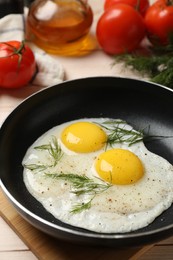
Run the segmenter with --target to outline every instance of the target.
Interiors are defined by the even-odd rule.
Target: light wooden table
[[[0,224],[0,259],[3,260],[32,260],[40,258],[49,260],[51,258],[42,257],[37,253],[40,249],[38,245],[34,252],[32,244],[23,236],[18,233],[22,234],[22,230],[20,230],[20,225],[25,227],[30,235],[34,234],[45,242],[47,238],[43,236],[35,230],[22,220],[2,195],[0,202],[1,211]],[[69,80],[79,78],[94,76],[117,76],[141,78],[138,74],[134,74],[129,70],[125,70],[122,64],[116,64],[112,66],[113,59],[98,49],[92,53],[83,57],[60,57],[54,56],[54,58],[59,60],[65,69],[65,79]],[[164,259],[173,259],[173,238],[169,238],[169,239],[162,241],[154,246],[154,245],[147,246],[142,249],[135,251],[135,254],[131,258],[126,256],[128,255],[120,250],[116,252],[111,250],[108,255],[105,251],[99,254],[94,249],[90,251],[93,253],[92,259],[99,259],[103,260],[110,259],[115,259],[115,255],[119,259]],[[31,87],[28,86],[18,90],[6,90],[0,89],[0,125],[1,125],[10,112],[23,100],[40,89],[39,87]],[[104,0],[89,0],[90,4],[94,12],[94,21],[91,32],[95,34],[95,26],[98,18],[102,11]],[[65,253],[64,251],[61,251],[61,256],[57,254],[56,259],[62,260],[75,259],[75,257],[70,259]],[[80,253],[87,251],[84,249],[80,248]],[[75,249],[71,248],[74,254],[75,256]],[[52,247],[52,252],[56,250]]]

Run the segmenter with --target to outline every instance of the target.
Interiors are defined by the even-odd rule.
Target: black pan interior
[[[87,117],[103,117],[120,118],[125,120],[137,129],[143,129],[152,136],[165,136],[156,140],[148,141],[146,144],[149,150],[163,157],[173,164],[173,138],[164,138],[173,135],[173,91],[161,86],[138,80],[117,78],[113,77],[95,77],[68,81],[46,89],[30,97],[23,102],[8,116],[1,128],[0,133],[0,171],[2,183],[14,200],[19,203],[17,207],[22,215],[27,219],[27,214],[23,212],[19,205],[21,205],[28,210],[36,215],[49,222],[57,225],[56,234],[52,229],[46,228],[46,232],[59,238],[58,227],[65,228],[67,232],[79,232],[85,243],[86,236],[95,234],[95,233],[67,225],[57,220],[50,214],[46,212],[43,208],[27,191],[23,182],[23,169],[21,163],[27,149],[34,141],[49,129],[61,123],[75,119]],[[158,233],[162,230],[173,230],[173,206],[172,206],[147,227],[131,233],[124,234],[121,238],[127,239],[127,245],[130,240],[130,236],[141,236],[144,244],[147,239],[146,234],[154,233]],[[104,238],[109,239],[116,241],[115,237],[104,234]],[[96,239],[93,243],[102,239],[101,236],[96,234]],[[34,224],[34,217],[30,216],[29,221]],[[37,227],[42,229],[40,224],[38,222]],[[77,234],[73,239],[77,238]]]

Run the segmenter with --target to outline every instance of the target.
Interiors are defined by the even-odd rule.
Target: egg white
[[[73,206],[79,203],[86,202],[91,199],[92,195],[88,194],[78,196],[71,192],[71,184],[66,181],[49,178],[44,176],[44,171],[33,172],[25,167],[23,174],[24,182],[28,190],[45,208],[49,212],[58,219],[66,223],[79,227],[98,232],[113,233],[117,232],[122,233],[136,230],[146,226],[150,223],[165,210],[169,208],[173,201],[173,167],[168,161],[161,157],[148,151],[142,141],[130,146],[126,143],[113,145],[114,148],[121,148],[130,150],[138,156],[142,162],[145,172],[143,177],[136,183],[128,185],[113,185],[105,191],[96,195],[92,201],[92,205],[90,209],[84,210],[80,213],[74,214],[70,212]],[[93,165],[96,157],[105,150],[105,147],[98,151],[85,154],[69,151],[61,142],[60,137],[62,130],[73,122],[68,122],[51,129],[38,139],[28,150],[23,160],[23,165],[37,164],[43,162],[48,165],[51,164],[51,159],[48,153],[34,149],[34,147],[50,142],[52,136],[56,136],[59,144],[64,154],[56,166],[48,168],[48,173],[62,172],[65,173],[71,173],[88,176],[98,183],[104,183],[100,179]],[[105,119],[90,118],[90,119],[75,120],[74,122],[81,121],[85,121],[102,123]],[[131,128],[128,124],[122,127]]]

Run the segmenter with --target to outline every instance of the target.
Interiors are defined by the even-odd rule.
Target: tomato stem
[[[9,45],[10,46],[12,47],[14,51],[12,55],[16,54],[17,55],[19,56],[18,63],[18,70],[19,68],[21,63],[22,57],[22,52],[25,47],[25,40],[22,40],[21,43],[20,47],[18,49],[13,46]]]
[[[14,54],[22,54],[22,51],[25,47],[25,43],[24,39],[21,43],[20,47],[18,48],[20,49],[17,49],[15,48]]]
[[[13,56],[15,54],[19,56],[18,63],[18,70],[19,68],[21,63],[22,57],[22,52],[25,47],[25,40],[22,40],[21,43],[20,47],[18,49],[15,47],[5,42],[4,44],[5,44],[10,47],[13,51],[13,53],[9,56]]]
[[[137,3],[136,7],[135,8],[138,12],[139,10],[140,4],[140,0],[138,0]]]
[[[17,54],[19,56],[18,63],[18,68],[19,68],[21,63],[22,57],[22,52],[25,47],[25,42],[23,39],[20,46],[18,49],[15,49],[14,54]]]
[[[172,6],[173,4],[173,0],[166,0],[166,5],[168,6]]]

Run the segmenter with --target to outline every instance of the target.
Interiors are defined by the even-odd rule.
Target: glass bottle
[[[93,20],[93,15],[91,7],[88,4],[86,0],[35,0],[30,6],[28,15],[26,21],[26,39],[31,41],[44,50],[49,53],[57,54],[62,55],[83,55],[89,52],[95,48],[95,44],[94,40],[89,35],[90,28],[92,24]]]

